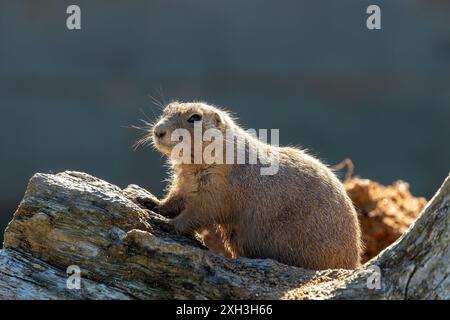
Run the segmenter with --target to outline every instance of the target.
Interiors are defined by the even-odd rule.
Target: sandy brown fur
[[[222,130],[229,129],[255,143],[246,148],[258,148],[278,157],[280,161],[278,174],[265,176],[260,174],[261,163],[254,165],[230,164],[172,164],[173,169],[168,195],[161,201],[153,199],[155,209],[162,214],[172,218],[171,222],[179,232],[199,232],[203,237],[207,246],[230,257],[271,258],[287,264],[313,269],[342,268],[350,269],[359,266],[361,249],[360,230],[355,210],[340,181],[328,167],[301,149],[276,147],[256,141],[240,128],[226,112],[202,103],[181,103],[175,102],[168,105],[157,125],[169,131],[182,127],[190,128],[186,120],[193,112],[202,113],[205,127],[216,127]],[[171,147],[161,142],[154,145],[161,151],[169,156]]]

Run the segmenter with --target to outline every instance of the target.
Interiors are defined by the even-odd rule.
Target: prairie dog
[[[197,232],[204,235],[205,243],[211,249],[231,257],[271,258],[286,264],[311,269],[343,268],[352,269],[359,266],[362,248],[360,230],[356,211],[341,182],[328,167],[305,151],[297,148],[273,146],[260,141],[241,128],[226,111],[205,103],[195,102],[189,103],[173,102],[166,106],[160,119],[149,131],[144,140],[150,140],[158,150],[168,156],[172,171],[167,195],[163,200],[153,199],[138,199],[139,203],[171,219],[170,223],[181,233]],[[201,122],[203,132],[213,127],[224,134],[227,130],[245,141],[245,155],[254,152],[276,157],[279,171],[271,175],[261,175],[261,168],[268,166],[259,161],[255,164],[199,163],[184,163],[174,160],[173,151],[178,142],[170,139],[176,129],[184,129],[194,136],[194,124]],[[201,150],[205,149],[210,142],[201,142]]]

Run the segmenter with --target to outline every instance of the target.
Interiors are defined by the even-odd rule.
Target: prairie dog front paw
[[[184,216],[181,215],[177,217],[172,219],[168,222],[175,230],[177,232],[181,234],[188,234],[193,233],[193,229],[189,220],[184,217]]]
[[[135,199],[138,204],[146,209],[150,210],[157,213],[159,212],[159,208],[160,202],[157,198],[147,197],[139,197],[139,196],[135,198]]]
[[[156,212],[157,208],[160,204],[160,200],[159,200],[152,194],[146,190],[134,184],[130,184],[122,191],[127,197],[129,199],[144,209],[148,209]]]

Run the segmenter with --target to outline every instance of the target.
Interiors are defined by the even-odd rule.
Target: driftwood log
[[[57,174],[35,174],[30,180],[25,195],[5,232],[3,248],[0,252],[0,299],[168,299],[188,298],[193,299],[450,299],[450,215],[450,176],[426,207],[414,225],[395,243],[357,270],[307,270],[285,265],[269,259],[228,259],[210,252],[195,239],[178,235],[171,230],[165,218],[139,207],[130,199],[148,192],[134,185],[123,190],[118,187],[84,173],[66,172]],[[80,269],[79,288],[71,286],[75,267]]]

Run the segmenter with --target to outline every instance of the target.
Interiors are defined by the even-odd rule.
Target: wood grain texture
[[[141,208],[132,201],[137,195],[143,195],[148,192],[134,185],[123,189],[81,172],[65,172],[57,174],[36,174],[31,178],[24,196],[5,232],[4,246],[0,253],[0,298],[7,299],[261,299],[450,299],[450,260],[449,237],[450,179],[448,178],[413,226],[400,239],[358,270],[307,270],[285,265],[269,259],[228,259],[210,252],[197,239],[175,234],[164,217]],[[81,268],[81,290],[68,290],[66,268],[75,264]],[[380,269],[381,289],[368,289],[367,282],[378,272],[374,265]]]

